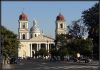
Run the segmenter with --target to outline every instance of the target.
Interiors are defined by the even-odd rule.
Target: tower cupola
[[[59,14],[56,18],[56,21],[64,21],[64,17],[60,12]]]
[[[27,15],[22,12],[23,13],[19,16],[19,20],[26,21],[28,20]]]

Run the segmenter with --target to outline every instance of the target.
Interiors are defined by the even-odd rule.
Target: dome
[[[27,21],[28,19],[27,20],[27,15],[22,12],[23,13],[19,16],[19,20]]]
[[[60,12],[59,14],[56,18],[56,20],[64,21],[64,17]]]
[[[36,33],[40,33],[40,31],[38,27],[37,28],[37,23],[35,19],[33,22],[33,26],[31,27],[30,32]]]
[[[30,30],[30,32],[36,33],[40,33],[40,32],[39,28],[35,27],[32,26]]]

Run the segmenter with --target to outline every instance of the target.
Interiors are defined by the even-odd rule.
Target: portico
[[[35,52],[41,50],[39,49],[44,48],[49,52],[50,49],[54,47],[54,43],[31,43],[30,46],[30,56],[33,57],[32,53],[33,55],[33,51],[35,55]]]

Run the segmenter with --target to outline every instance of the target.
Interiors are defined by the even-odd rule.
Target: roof
[[[64,21],[64,17],[60,12],[59,14],[56,18],[56,21]]]
[[[28,20],[27,15],[22,12],[23,13],[19,16],[19,20],[27,21]]]

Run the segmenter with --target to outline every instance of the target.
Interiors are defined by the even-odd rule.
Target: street
[[[7,65],[9,64],[3,66],[3,69],[1,70],[81,70],[79,69],[84,70],[98,70],[98,64],[94,63],[96,64],[92,63],[80,63],[66,62],[60,62],[62,61],[53,62],[41,61],[37,61],[33,60],[35,61],[29,60],[26,60],[22,61],[20,63],[16,64],[11,64]]]

